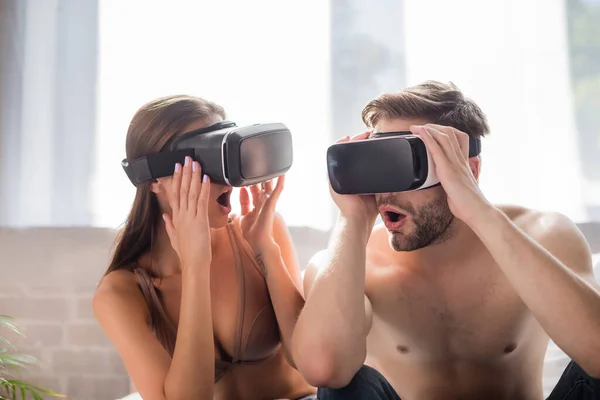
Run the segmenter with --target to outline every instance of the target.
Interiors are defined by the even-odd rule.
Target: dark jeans
[[[339,389],[328,389],[322,388],[318,389],[318,400],[401,400],[390,384],[379,372],[372,368],[367,366],[363,366],[354,377],[347,387]],[[600,400],[600,379],[596,379],[592,378],[586,373],[574,362],[570,362],[547,400]]]

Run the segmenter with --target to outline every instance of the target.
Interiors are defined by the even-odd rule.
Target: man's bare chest
[[[470,359],[475,360],[501,358],[513,352],[523,344],[529,332],[535,331],[536,322],[497,266],[466,266],[461,269],[432,271],[405,270],[393,267],[368,268],[366,280],[366,290],[373,309],[373,324],[369,340],[370,352],[403,356],[415,356],[430,358],[432,362],[447,362]]]

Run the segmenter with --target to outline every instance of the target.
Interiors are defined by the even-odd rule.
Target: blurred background
[[[34,383],[45,385],[76,399],[116,399],[133,390],[118,357],[94,322],[90,307],[92,292],[106,267],[115,232],[127,216],[135,191],[119,164],[125,155],[125,135],[132,116],[141,105],[158,96],[186,93],[220,103],[237,125],[283,121],[293,132],[294,162],[278,207],[296,239],[301,263],[325,242],[336,213],[327,190],[325,151],[337,138],[362,132],[361,109],[371,98],[431,79],[454,83],[479,104],[490,120],[491,135],[483,141],[481,187],[489,200],[561,212],[586,227],[600,219],[600,0],[371,0],[289,1],[263,0],[0,0],[0,314],[11,314],[29,335],[16,341],[19,349],[40,359],[40,367],[28,373]]]

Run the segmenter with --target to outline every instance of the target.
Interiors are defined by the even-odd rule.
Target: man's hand
[[[480,215],[493,208],[480,190],[468,161],[469,147],[469,138],[467,134],[454,128],[431,124],[420,126],[412,126],[411,131],[423,140],[434,163],[437,176],[448,197],[448,202],[450,209],[455,216],[470,225],[478,220]]]
[[[479,189],[469,165],[468,156],[468,135],[453,128],[427,124],[429,125],[411,127],[411,131],[423,139],[434,162],[436,173],[447,194],[450,208],[454,215],[465,222],[477,234],[524,303],[528,307],[547,334],[560,347],[592,377],[600,377],[600,346],[597,339],[600,334],[600,291],[593,277],[590,251],[584,237],[574,224],[565,217],[547,216],[529,217],[529,222],[523,229],[487,201]]]
[[[335,193],[330,184],[330,193],[332,198],[339,210],[341,217],[354,222],[358,221],[362,223],[366,223],[367,228],[370,232],[378,214],[374,195],[342,195]],[[347,136],[337,141],[336,144],[354,141],[366,140],[369,136],[371,132],[369,131],[356,135],[351,138]]]

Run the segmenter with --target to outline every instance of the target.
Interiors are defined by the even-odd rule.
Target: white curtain
[[[0,69],[1,73],[0,96],[0,174],[2,182],[0,190],[0,224],[6,226],[57,226],[90,225],[92,221],[89,181],[93,166],[93,149],[96,133],[95,115],[96,111],[96,75],[97,7],[96,0],[0,0],[0,40]]]
[[[125,155],[125,134],[131,117],[142,104],[158,96],[185,93],[207,98],[224,106],[230,118],[240,125],[261,122],[284,122],[292,130],[294,145],[294,164],[286,179],[286,188],[280,200],[280,210],[289,224],[328,228],[330,220],[326,176],[323,171],[326,147],[330,142],[329,129],[329,10],[327,2],[316,0],[297,2],[283,2],[275,0],[244,1],[194,1],[102,0],[100,4],[100,83],[99,132],[97,144],[97,169],[94,179],[95,225],[115,227],[127,216],[135,190],[121,169],[120,162]]]
[[[576,136],[570,80],[564,0],[510,0],[496,1],[462,0],[449,1],[435,0],[406,0],[405,7],[407,82],[411,85],[427,79],[452,81],[479,104],[488,115],[491,127],[491,135],[483,141],[481,187],[490,200],[502,203],[514,203],[536,208],[559,211],[576,220],[584,220],[582,201],[582,176],[576,150]]]

